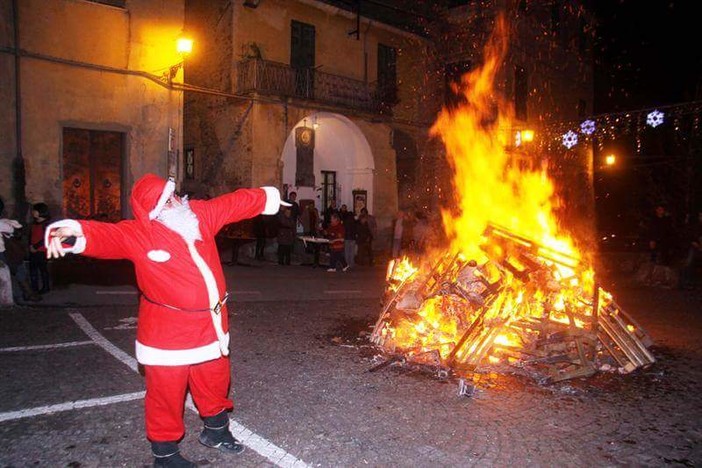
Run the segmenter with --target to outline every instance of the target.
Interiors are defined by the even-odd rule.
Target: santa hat
[[[153,174],[149,173],[140,178],[135,184],[131,193],[131,205],[135,217],[138,221],[148,223],[156,218],[162,210],[168,200],[175,190],[175,182],[172,177],[167,180]]]

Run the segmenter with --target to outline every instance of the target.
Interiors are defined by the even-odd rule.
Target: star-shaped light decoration
[[[660,111],[656,110],[654,110],[647,115],[647,121],[646,119],[647,124],[654,128],[663,123],[664,121],[664,113]]]
[[[580,127],[581,133],[585,134],[586,135],[591,135],[594,133],[595,129],[595,121],[591,120],[586,120],[581,123]]]
[[[569,149],[578,144],[578,136],[574,131],[570,130],[562,136],[562,144],[568,148]]]

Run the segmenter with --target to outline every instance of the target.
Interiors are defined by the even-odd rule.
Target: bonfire
[[[443,141],[453,174],[454,206],[442,212],[443,226],[449,243],[421,258],[394,259],[388,267],[386,297],[370,341],[382,347],[387,358],[380,366],[402,359],[466,377],[501,364],[533,369],[550,381],[589,376],[602,369],[627,373],[656,361],[648,348],[653,344],[643,329],[617,304],[612,295],[597,285],[591,256],[579,249],[577,240],[559,222],[554,210],[559,204],[546,164],[536,170],[514,163],[503,129],[514,128],[510,109],[493,90],[493,82],[507,50],[506,22],[500,17],[485,49],[484,65],[462,77],[463,107],[442,111],[430,132]]]

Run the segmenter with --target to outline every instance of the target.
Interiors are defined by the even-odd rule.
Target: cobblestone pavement
[[[635,288],[614,284],[611,288],[621,305],[647,329],[657,343],[654,352],[659,361],[652,367],[628,376],[605,374],[545,387],[518,375],[487,375],[473,398],[458,397],[456,385],[410,369],[389,367],[370,374],[372,356],[377,352],[358,334],[367,330],[378,317],[381,271],[356,272],[342,278],[302,267],[284,271],[269,267],[231,270],[244,294],[232,312],[233,394],[236,406],[232,419],[311,466],[692,466],[702,465],[702,395],[699,390],[702,371],[702,293]],[[0,466],[69,466],[74,467],[143,466],[151,463],[148,444],[143,437],[142,377],[117,357],[121,351],[133,356],[135,306],[128,297],[114,296],[115,305],[22,307],[0,310]],[[201,424],[195,412],[186,411],[187,434],[182,444],[183,453],[203,466],[271,466],[275,465],[252,449],[237,457],[227,457],[199,445],[196,440]],[[94,343],[79,326],[76,317],[82,317],[118,351],[112,354]],[[104,405],[67,409],[67,402],[101,401]],[[58,343],[72,344],[61,348],[18,348]],[[40,414],[18,413],[33,408]]]

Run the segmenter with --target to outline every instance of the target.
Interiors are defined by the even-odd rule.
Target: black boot
[[[199,442],[208,447],[217,449],[225,453],[238,454],[244,451],[244,446],[233,436],[229,430],[229,421],[226,410],[212,417],[204,418],[204,429],[199,437]]]
[[[181,468],[195,468],[196,464],[186,459],[180,454],[177,442],[151,442],[152,450],[154,457],[154,467]]]

